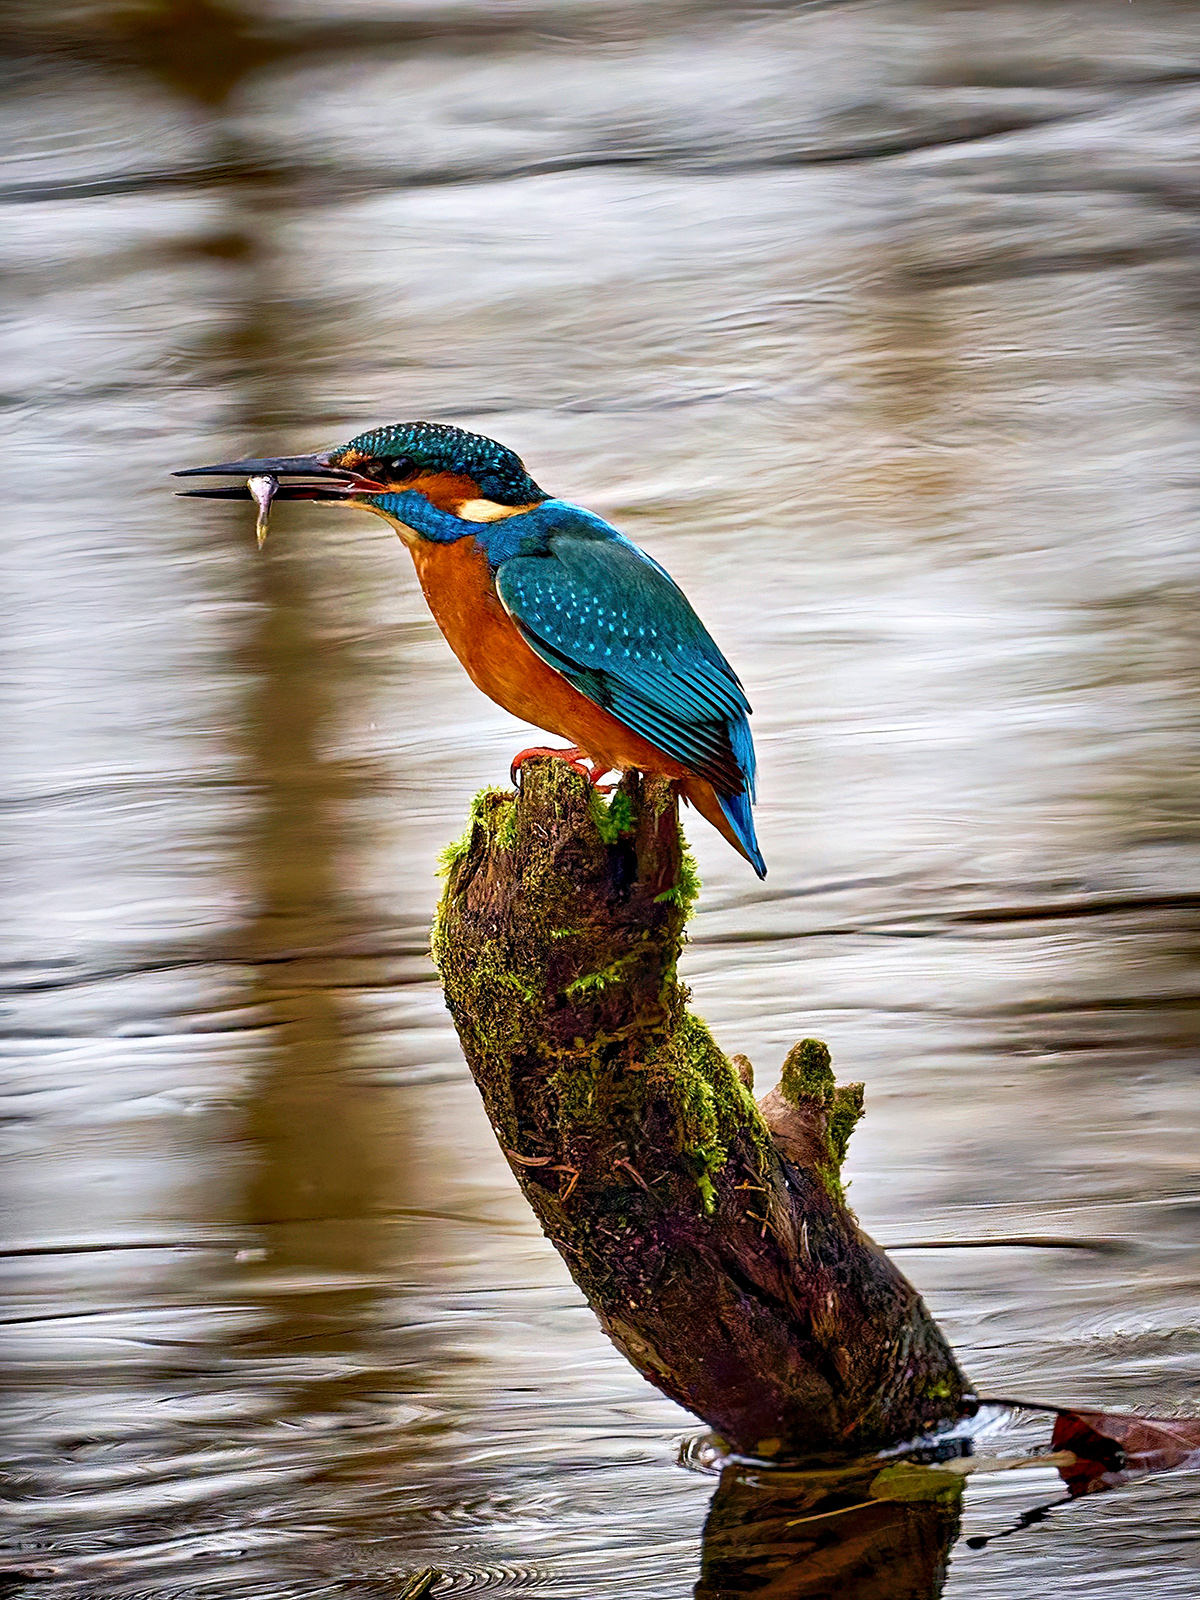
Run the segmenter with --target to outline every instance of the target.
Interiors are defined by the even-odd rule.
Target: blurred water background
[[[840,4],[595,0],[9,0],[0,124],[4,374],[2,1043],[4,1064],[6,1592],[26,1597],[398,1595],[416,1567],[441,1568],[443,1590],[685,1600],[697,1582],[712,1480],[673,1464],[692,1423],[616,1357],[518,1197],[466,1075],[426,951],[436,858],[480,785],[501,780],[526,731],[472,689],[425,613],[405,551],[375,518],[284,505],[260,559],[249,508],[172,500],[172,467],[324,446],[377,422],[422,416],[476,428],[517,448],[541,483],[610,517],[674,572],[742,674],[757,714],[765,885],[702,823],[689,827],[706,885],[685,965],[699,1011],[769,1086],[790,1043],[816,1033],[868,1098],[847,1168],[863,1225],[902,1255],[981,1392],[1170,1412],[1197,1408],[1200,1330],[1197,519],[1200,499],[1200,12],[1190,0],[882,0]],[[1196,1474],[1182,1473],[1076,1503],[983,1549],[955,1545],[945,1593],[977,1600],[1068,1594],[1139,1600],[1200,1595]],[[968,1486],[963,1535],[998,1534],[1062,1488],[1048,1470]],[[931,1585],[897,1570],[845,1595],[929,1595]],[[947,1249],[946,1242],[1033,1237],[1059,1244]]]

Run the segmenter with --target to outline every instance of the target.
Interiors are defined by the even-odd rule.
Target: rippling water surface
[[[902,1256],[982,1393],[1173,1413],[1199,1405],[1197,519],[1200,508],[1200,15],[1190,3],[911,0],[783,6],[285,0],[243,13],[229,0],[144,0],[138,8],[23,0],[11,14],[0,115],[5,398],[3,952],[7,1593],[53,1599],[400,1595],[415,1570],[438,1567],[440,1589],[589,1597],[933,1595],[937,1573],[900,1561],[832,1590],[786,1559],[745,1572],[707,1519],[714,1479],[673,1464],[692,1423],[613,1352],[513,1188],[459,1054],[426,951],[436,857],[480,784],[499,781],[526,731],[472,690],[423,609],[405,552],[375,519],[285,505],[258,559],[247,508],[173,501],[169,469],[237,454],[312,449],[387,419],[426,415],[492,433],[521,451],[539,481],[610,516],[676,574],[741,672],[757,712],[765,886],[701,823],[690,828],[706,884],[686,967],[699,1010],[769,1086],[790,1043],[815,1032],[869,1100],[848,1164],[861,1221]],[[961,1600],[1071,1594],[1145,1600],[1200,1594],[1196,1474],[1149,1480],[1028,1518],[1064,1491],[1048,1468],[971,1482],[944,1592]],[[1049,1240],[969,1250],[954,1241]]]

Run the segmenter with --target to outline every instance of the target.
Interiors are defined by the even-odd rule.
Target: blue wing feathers
[[[559,502],[534,549],[527,536],[511,550],[491,551],[499,596],[530,646],[584,694],[711,785],[730,824],[760,876],[766,871],[756,843],[750,807],[755,785],[755,757],[747,716],[750,708],[740,682],[679,588],[659,565],[599,519]],[[518,518],[494,525],[512,539]]]

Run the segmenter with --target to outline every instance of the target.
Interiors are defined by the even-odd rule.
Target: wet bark
[[[675,968],[696,883],[668,783],[627,774],[608,806],[561,762],[529,762],[520,796],[492,790],[477,798],[464,840],[447,852],[447,881],[434,931],[434,951],[455,1025],[499,1143],[526,1198],[614,1343],[652,1383],[707,1422],[739,1453],[772,1458],[859,1451],[913,1436],[961,1414],[970,1401],[953,1355],[913,1288],[857,1224],[842,1197],[839,1162],[862,1103],[860,1086],[835,1087],[826,1047],[807,1039],[790,1052],[780,1087],[755,1105],[748,1061],[724,1057],[702,1021],[690,1014]]]

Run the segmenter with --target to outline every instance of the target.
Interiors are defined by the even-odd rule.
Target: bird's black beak
[[[218,476],[318,479],[327,481],[279,483],[273,497],[278,499],[341,500],[354,493],[377,486],[349,470],[333,466],[326,454],[293,457],[250,459],[184,469],[173,473],[175,477]],[[181,497],[232,499],[254,498],[249,488],[243,484],[179,491]]]
[[[274,500],[344,501],[359,493],[380,492],[384,486],[349,469],[332,464],[328,453],[305,456],[247,459],[176,471],[173,476],[234,476],[249,480],[242,484],[179,491],[181,497],[243,500],[250,499],[258,503],[257,537],[260,549],[266,538],[270,506]],[[300,481],[279,481],[286,478]]]

